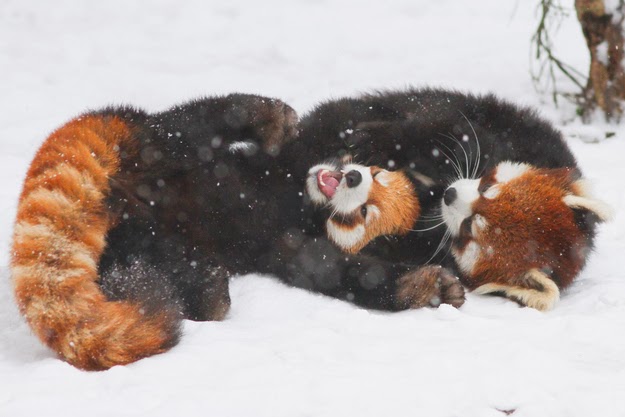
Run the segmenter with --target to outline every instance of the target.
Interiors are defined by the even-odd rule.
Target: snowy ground
[[[515,410],[513,417],[625,416],[625,278],[620,257],[625,254],[625,162],[625,127],[563,125],[572,109],[556,110],[533,91],[529,75],[529,40],[536,21],[532,0],[411,0],[382,2],[313,0],[282,2],[277,0],[212,2],[196,1],[107,2],[0,0],[0,363],[0,416],[65,416],[177,415],[230,416],[504,416],[503,410]],[[233,309],[223,323],[185,323],[185,337],[171,352],[101,373],[83,373],[64,363],[39,344],[18,315],[11,296],[7,270],[9,237],[21,181],[34,151],[51,130],[82,110],[125,101],[154,111],[197,95],[241,91],[282,97],[302,114],[318,100],[383,87],[400,87],[410,84],[451,86],[476,92],[495,91],[509,99],[539,107],[544,115],[562,127],[588,176],[594,180],[597,193],[616,209],[615,221],[601,229],[596,252],[585,271],[553,312],[543,314],[500,299],[471,296],[460,310],[447,308],[389,314],[369,312],[338,301],[286,287],[268,277],[248,276],[232,280]],[[558,50],[567,61],[584,70],[587,64],[583,40],[572,15],[557,37]],[[602,136],[606,130],[616,130],[617,136],[598,144],[583,143],[579,138]]]

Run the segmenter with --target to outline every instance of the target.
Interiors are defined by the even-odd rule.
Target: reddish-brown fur
[[[500,192],[495,199],[480,198],[473,204],[473,212],[483,216],[489,225],[476,236],[471,237],[482,249],[480,257],[473,269],[464,279],[465,284],[472,289],[488,283],[525,286],[522,281],[525,273],[531,269],[553,269],[553,276],[558,277],[558,286],[562,288],[568,286],[579,272],[583,265],[587,248],[584,234],[576,224],[573,211],[562,199],[573,192],[572,183],[568,170],[547,170],[531,169],[522,175],[506,183],[498,185]]]
[[[366,239],[370,240],[377,236],[384,234],[392,234],[403,235],[409,232],[414,225],[420,214],[420,205],[412,184],[403,172],[399,171],[383,173],[387,185],[382,185],[379,181],[374,181],[369,194],[369,203],[377,207],[381,211],[382,215],[372,220],[367,227]],[[376,167],[371,167],[372,175],[376,176]]]
[[[101,370],[115,365],[126,364],[165,350],[174,343],[177,335],[168,312],[147,317],[138,305],[127,302],[108,302],[98,287],[97,263],[105,247],[105,235],[116,220],[106,209],[104,200],[109,192],[109,179],[120,170],[120,151],[132,157],[138,151],[132,137],[132,128],[119,118],[112,116],[86,116],[71,121],[50,135],[37,153],[29,169],[20,198],[13,240],[11,268],[15,296],[20,310],[39,339],[72,365],[86,370]]]
[[[398,307],[404,309],[413,309],[425,307],[437,307],[441,304],[449,304],[457,308],[461,306],[464,302],[464,291],[462,286],[458,282],[457,278],[449,271],[445,268],[435,265],[428,265],[416,269],[404,275],[398,280],[396,297]]]
[[[357,253],[373,239],[383,235],[404,235],[410,231],[420,214],[420,205],[412,184],[402,171],[389,172],[375,166],[370,168],[374,179],[368,194],[367,206],[375,206],[379,211],[379,215],[370,212],[365,219],[357,210],[350,222],[334,223],[336,227],[349,231],[361,225],[365,227],[365,233],[360,241],[351,247],[343,249],[348,253]],[[378,175],[384,176],[384,185],[374,178]]]
[[[575,209],[593,212],[600,222],[609,219],[609,208],[586,194],[584,182],[578,179],[575,172],[566,168],[554,169],[538,169],[528,165],[518,167],[519,174],[498,184],[495,170],[485,174],[478,187],[479,196],[471,205],[471,216],[464,220],[451,248],[461,273],[461,281],[470,289],[480,293],[500,293],[523,304],[542,310],[551,309],[559,297],[559,288],[566,288],[581,271],[592,245],[590,233],[581,227]],[[352,252],[357,252],[374,238],[386,234],[404,234],[419,214],[418,202],[407,180],[401,173],[392,173],[392,181],[387,188],[374,180],[366,203],[377,206],[380,213],[366,222],[364,236]],[[412,278],[421,281],[427,277],[420,269],[399,280],[398,300],[410,299],[420,306],[427,298],[427,291],[422,294],[417,286],[410,284]],[[503,169],[514,170],[514,163],[507,163]],[[413,205],[415,210],[410,212],[408,205]],[[372,167],[372,173],[380,168]]]

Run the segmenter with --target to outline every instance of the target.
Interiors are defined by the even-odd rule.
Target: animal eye
[[[363,217],[366,217],[367,213],[367,208],[366,204],[361,206],[360,212]]]

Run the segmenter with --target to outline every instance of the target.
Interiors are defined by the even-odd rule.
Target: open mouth
[[[343,176],[341,172],[322,169],[317,174],[317,185],[320,192],[329,199],[333,197],[340,182]]]

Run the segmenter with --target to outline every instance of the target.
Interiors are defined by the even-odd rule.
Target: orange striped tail
[[[36,335],[66,361],[79,368],[89,370],[99,370],[131,362],[166,350],[177,343],[179,335],[179,317],[172,312],[146,314],[139,303],[124,301],[108,301],[98,286],[98,263],[106,244],[107,233],[114,224],[115,218],[107,209],[105,200],[110,193],[109,181],[118,174],[122,163],[121,156],[132,158],[139,154],[138,144],[133,135],[134,127],[115,114],[84,115],[68,123],[53,133],[39,149],[28,171],[19,203],[13,238],[11,272],[15,295],[19,308]]]

